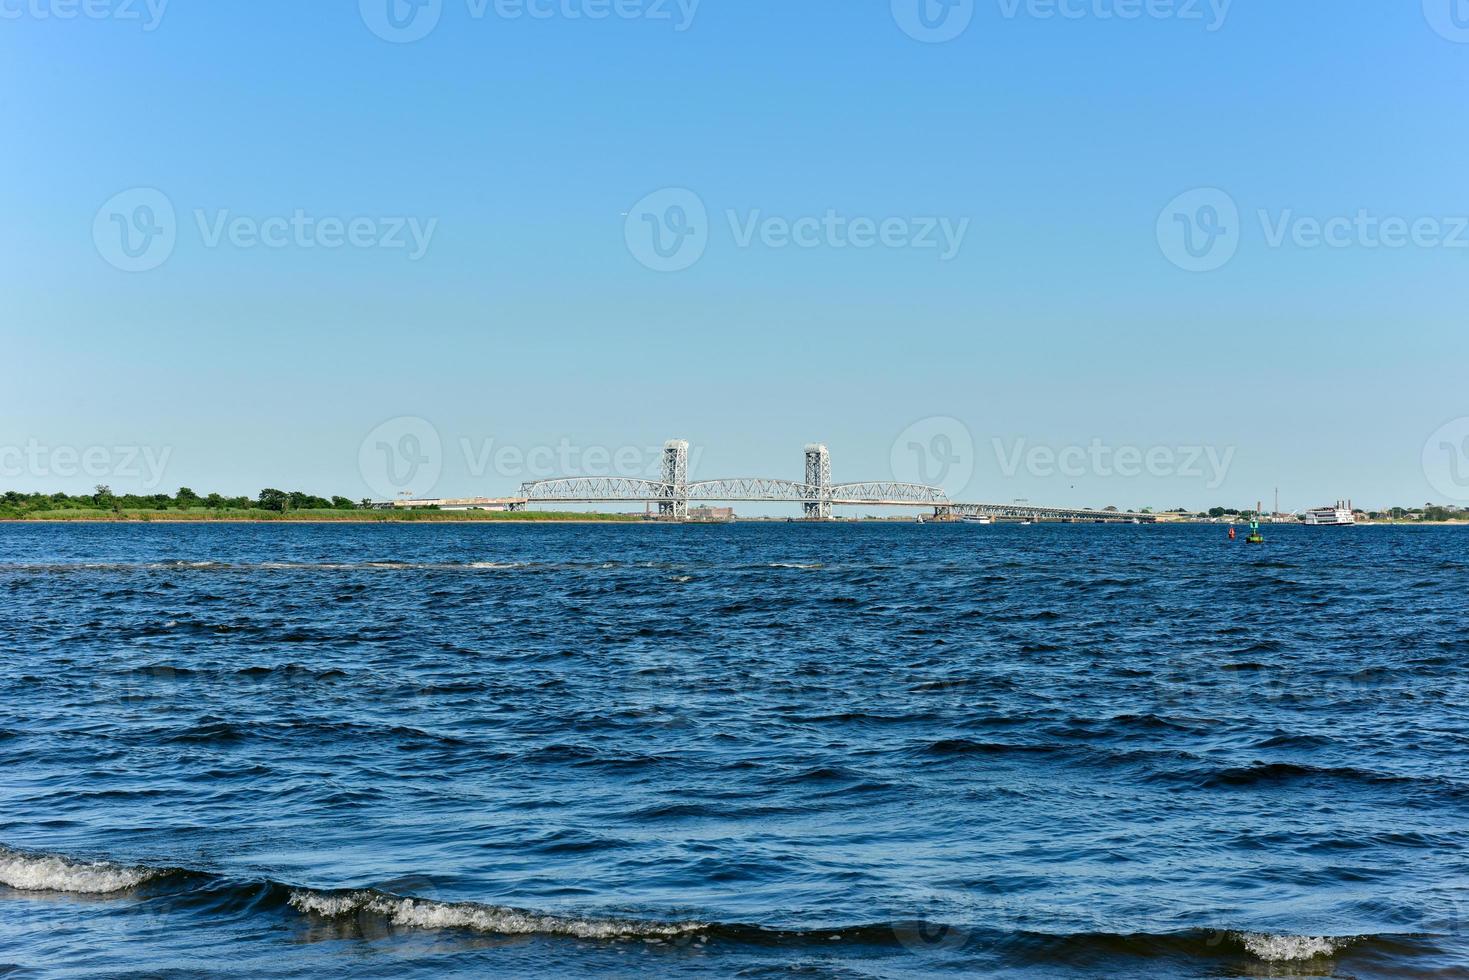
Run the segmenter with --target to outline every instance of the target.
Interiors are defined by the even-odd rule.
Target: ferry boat
[[[1350,500],[1338,500],[1335,505],[1316,508],[1307,511],[1300,517],[1300,523],[1304,525],[1317,526],[1350,526],[1356,524],[1351,502]]]
[[[961,522],[968,523],[981,524],[988,525],[993,523],[992,517],[987,515],[966,515],[961,518]]]

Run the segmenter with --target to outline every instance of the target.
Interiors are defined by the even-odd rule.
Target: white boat
[[[961,518],[961,522],[968,523],[981,524],[988,525],[993,523],[992,517],[987,515],[968,515]]]
[[[1033,524],[1033,521],[1029,519],[1026,519],[1021,522],[1021,526],[1029,526]]]
[[[1334,506],[1328,506],[1311,509],[1301,515],[1300,524],[1314,526],[1351,526],[1356,524],[1351,501],[1347,500],[1338,500]]]

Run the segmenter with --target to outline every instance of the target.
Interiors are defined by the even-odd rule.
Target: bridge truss
[[[688,442],[674,439],[665,445],[661,480],[620,477],[567,477],[523,483],[518,508],[537,503],[633,503],[658,504],[660,519],[687,520],[689,503],[781,502],[800,503],[807,519],[830,520],[834,506],[907,507],[932,508],[938,519],[985,516],[996,519],[1133,521],[1153,522],[1151,515],[1114,511],[953,502],[941,488],[895,481],[874,481],[838,484],[830,483],[830,456],[825,445],[809,444],[805,452],[805,481],[747,477],[688,481]]]

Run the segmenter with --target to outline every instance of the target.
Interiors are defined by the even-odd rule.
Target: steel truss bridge
[[[691,481],[687,480],[688,442],[674,439],[664,446],[662,480],[617,477],[572,477],[533,481],[523,484],[520,496],[503,502],[516,511],[541,503],[632,503],[657,504],[660,519],[678,521],[687,520],[689,504],[749,502],[788,502],[801,504],[806,519],[829,520],[835,506],[898,507],[931,508],[938,520],[985,516],[993,519],[1069,521],[1154,522],[1153,515],[1126,512],[951,501],[941,488],[894,481],[831,483],[829,451],[825,445],[811,444],[805,448],[805,479],[801,481],[747,477]]]

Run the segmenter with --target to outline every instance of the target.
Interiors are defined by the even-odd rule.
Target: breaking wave
[[[0,883],[21,891],[46,891],[88,894],[104,894],[124,891],[166,874],[166,870],[135,866],[127,866],[104,861],[88,862],[50,854],[31,854],[0,847]]]
[[[165,892],[176,909],[233,914],[246,910],[287,909],[309,918],[335,920],[374,917],[395,928],[413,930],[454,930],[505,936],[557,936],[591,941],[710,942],[759,946],[830,946],[833,942],[870,947],[927,946],[932,937],[941,937],[944,946],[973,945],[1025,954],[1070,957],[1120,954],[1152,958],[1159,956],[1204,959],[1243,954],[1269,964],[1330,958],[1357,944],[1387,941],[1389,937],[1342,937],[1194,930],[1160,934],[1083,933],[1063,935],[967,927],[913,920],[806,929],[783,929],[772,926],[549,913],[471,901],[446,901],[376,889],[316,889],[271,881],[241,881],[203,872],[78,859],[56,854],[25,852],[0,846],[0,884],[25,892],[60,892],[146,898]]]
[[[407,928],[440,929],[462,929],[504,935],[562,935],[583,939],[606,940],[633,938],[670,938],[706,930],[706,923],[667,923],[607,918],[564,917],[472,902],[443,902],[411,897],[401,897],[373,890],[334,893],[301,889],[291,891],[288,900],[291,907],[308,914],[336,918],[364,913],[382,916],[394,925]]]
[[[1269,962],[1279,962],[1305,960],[1331,956],[1357,940],[1360,937],[1341,937],[1278,935],[1258,933],[1237,933],[1235,937],[1247,951],[1262,960]]]

